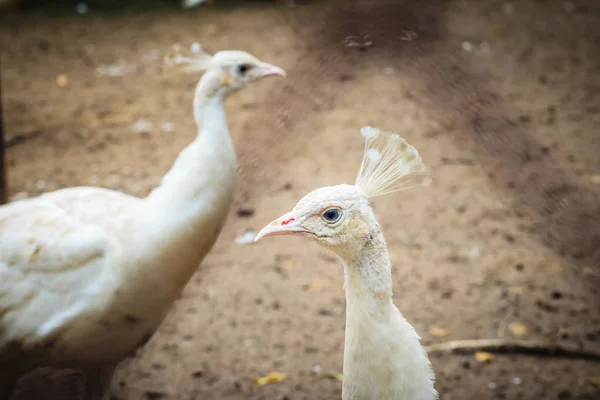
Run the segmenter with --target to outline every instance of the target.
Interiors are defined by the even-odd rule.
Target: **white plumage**
[[[225,118],[223,101],[231,93],[264,76],[285,73],[280,68],[261,62],[250,54],[239,51],[223,51],[211,56],[202,50],[190,56],[177,58],[176,64],[184,64],[192,71],[207,70],[198,83],[194,100],[194,114],[198,127],[198,136],[180,155],[159,186],[143,199],[101,188],[79,187],[60,190],[0,207],[0,398],[7,398],[16,378],[38,366],[63,366],[81,369],[88,374],[87,398],[107,398],[111,376],[116,365],[148,340],[165,317],[170,307],[218,237],[232,201],[237,166],[235,154]]]
[[[366,144],[363,160],[355,185],[341,185],[320,188],[306,195],[291,211],[267,225],[257,236],[256,240],[266,236],[293,234],[305,236],[328,248],[340,256],[344,264],[346,301],[346,328],[342,400],[434,400],[438,396],[433,384],[434,376],[427,354],[421,345],[419,336],[392,302],[392,288],[391,265],[384,237],[368,201],[369,197],[428,183],[429,179],[418,151],[398,135],[365,126],[362,131]]]

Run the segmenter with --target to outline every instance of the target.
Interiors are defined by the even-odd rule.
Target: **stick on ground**
[[[565,358],[569,358],[600,361],[600,351],[588,350],[578,348],[571,346],[566,346],[546,341],[507,340],[501,339],[478,339],[474,340],[460,340],[434,344],[426,347],[427,353],[431,355],[438,353],[463,354],[469,354],[479,351],[485,351],[493,353],[520,354]]]

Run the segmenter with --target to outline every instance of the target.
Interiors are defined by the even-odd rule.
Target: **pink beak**
[[[285,71],[281,68],[277,66],[265,62],[261,62],[260,64],[260,68],[262,72],[262,76],[279,75],[283,77],[287,76]]]
[[[259,241],[262,237],[295,234],[306,232],[308,231],[301,227],[301,222],[295,214],[294,212],[290,212],[273,221],[262,229],[257,235],[254,241]]]

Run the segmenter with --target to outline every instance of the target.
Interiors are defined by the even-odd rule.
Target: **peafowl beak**
[[[257,241],[266,236],[272,236],[296,234],[300,234],[308,232],[308,230],[304,229],[301,225],[303,218],[299,218],[294,212],[290,212],[273,221],[262,229],[257,235],[254,241]]]
[[[286,77],[286,72],[281,68],[271,64],[265,62],[261,62],[260,64],[261,76],[266,77],[264,76],[279,75],[283,77]]]

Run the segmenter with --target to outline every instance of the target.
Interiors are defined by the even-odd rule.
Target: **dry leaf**
[[[510,333],[515,337],[522,337],[527,335],[528,331],[527,327],[524,324],[516,322],[511,322],[513,323],[508,324],[507,328]]]
[[[435,327],[431,327],[433,328],[430,328],[429,332],[432,336],[439,337],[447,336],[449,334],[449,330],[444,328]]]
[[[523,286],[513,286],[509,288],[509,292],[512,294],[520,295],[524,293],[526,290],[527,289]]]
[[[323,377],[324,376],[328,378],[337,380],[341,382],[343,381],[343,374],[339,372],[335,371],[327,371],[323,373]]]
[[[486,362],[490,362],[496,357],[491,353],[482,351],[479,351],[475,352],[474,356],[476,360],[483,363]]]
[[[600,386],[600,376],[595,376],[597,377],[593,377],[589,378],[589,381],[593,384],[597,386]]]
[[[260,377],[256,378],[252,381],[253,385],[260,386],[268,384],[275,383],[279,382],[283,380],[288,376],[286,373],[278,372],[273,372],[268,375],[263,377]]]
[[[65,87],[68,83],[68,79],[67,75],[63,74],[61,74],[57,76],[56,81],[59,87]]]

